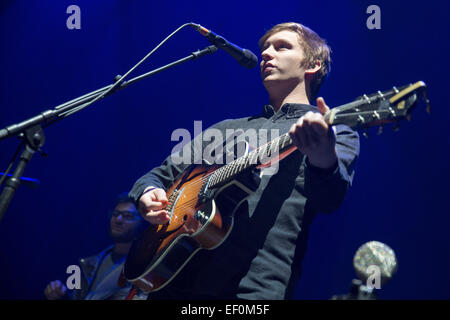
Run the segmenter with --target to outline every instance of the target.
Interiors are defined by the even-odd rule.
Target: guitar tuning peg
[[[369,137],[369,135],[366,129],[362,134],[367,140]]]
[[[383,132],[383,126],[379,126],[378,130],[377,135],[381,135]]]

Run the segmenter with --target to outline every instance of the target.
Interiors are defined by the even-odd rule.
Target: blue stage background
[[[380,299],[450,299],[450,258],[448,186],[449,177],[448,154],[449,144],[447,119],[450,115],[448,103],[449,1],[302,1],[260,1],[256,3],[229,1],[218,4],[180,1],[144,1],[30,0],[26,1],[2,1],[0,11],[0,128],[18,122],[83,94],[111,83],[115,75],[124,73],[178,26],[193,21],[211,29],[233,42],[258,53],[257,39],[271,27],[279,22],[296,21],[309,26],[328,41],[333,50],[332,72],[320,92],[331,107],[349,102],[358,96],[422,80],[427,84],[434,113],[427,115],[423,103],[416,109],[411,122],[403,122],[398,133],[385,128],[384,135],[376,136],[376,129],[368,140],[361,137],[361,153],[353,186],[341,208],[333,214],[318,216],[311,228],[307,254],[303,262],[303,275],[296,288],[295,299],[328,299],[334,294],[346,293],[355,274],[352,265],[353,253],[365,242],[375,240],[388,244],[397,254],[399,269],[394,279],[379,292]],[[154,76],[103,100],[45,130],[47,159],[36,154],[24,174],[42,181],[38,190],[20,186],[0,226],[0,299],[43,299],[43,291],[48,281],[67,278],[66,269],[80,257],[96,253],[109,244],[107,229],[108,213],[117,194],[130,189],[135,180],[163,160],[177,143],[171,140],[171,132],[180,127],[193,132],[194,120],[201,120],[204,128],[226,118],[235,118],[257,113],[268,100],[257,68],[250,70],[241,67],[225,53],[221,51]],[[187,55],[208,45],[207,40],[191,29],[183,29],[131,76],[132,77]],[[18,143],[16,138],[0,141],[0,171],[4,171]],[[81,30],[68,30],[66,8],[73,3],[81,8]],[[368,30],[366,8],[374,3],[381,8],[381,30]]]

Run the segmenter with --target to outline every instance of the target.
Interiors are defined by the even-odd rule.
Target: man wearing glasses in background
[[[51,281],[44,290],[45,297],[49,300],[67,299],[80,300],[123,300],[130,291],[131,285],[127,284],[122,288],[118,286],[118,280],[124,263],[129,250],[135,237],[145,229],[148,225],[140,215],[132,201],[126,193],[122,193],[117,198],[115,207],[111,214],[109,230],[110,236],[114,244],[96,255],[85,258],[79,260],[79,265],[82,271],[81,284],[81,289],[70,290],[59,280]],[[138,294],[135,299],[141,297]]]

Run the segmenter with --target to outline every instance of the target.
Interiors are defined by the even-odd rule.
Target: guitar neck
[[[209,184],[209,188],[215,188],[233,179],[244,171],[262,164],[269,161],[276,156],[294,146],[293,142],[288,133],[285,134],[274,139],[245,155],[217,169],[211,177]]]

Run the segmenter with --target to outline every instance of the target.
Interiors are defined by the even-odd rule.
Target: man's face
[[[133,203],[129,202],[124,203],[119,203],[115,208],[112,213],[110,224],[110,234],[112,238],[115,242],[130,242],[134,239],[138,232],[143,221],[135,207]]]
[[[305,70],[303,66],[304,54],[303,48],[300,45],[298,36],[295,32],[287,30],[283,30],[272,35],[264,42],[261,54],[262,56],[262,60],[260,64],[260,70],[264,85],[267,88],[284,83],[291,84],[296,84],[304,81]]]

